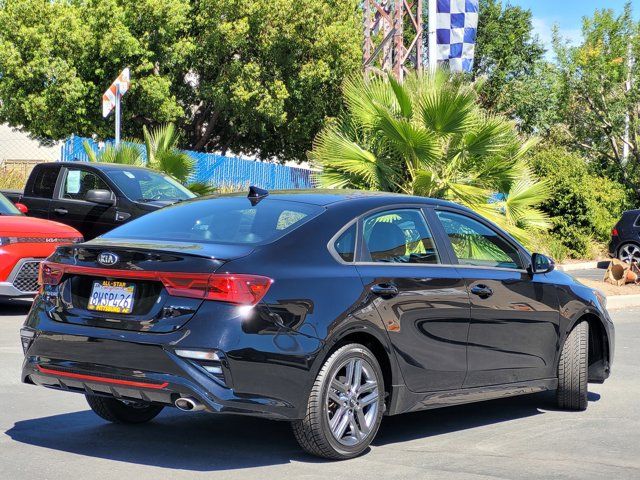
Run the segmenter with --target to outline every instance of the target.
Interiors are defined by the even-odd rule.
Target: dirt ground
[[[590,287],[599,289],[604,292],[606,296],[629,295],[640,294],[640,285],[632,284],[627,284],[623,286],[617,286],[601,281],[579,278],[580,282]]]

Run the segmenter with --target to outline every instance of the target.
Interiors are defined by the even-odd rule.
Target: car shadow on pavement
[[[13,316],[26,315],[29,311],[31,307],[32,303],[32,299],[2,299],[0,302],[0,313],[3,315],[9,315]]]
[[[238,416],[182,413],[174,409],[167,409],[153,421],[144,425],[116,425],[106,423],[89,410],[17,422],[6,434],[16,442],[92,457],[166,468],[196,471],[215,471],[283,464],[293,461],[314,462],[323,461],[304,454],[294,440],[288,423]],[[532,395],[426,411],[385,418],[379,433],[372,445],[379,446],[435,436],[543,414],[545,409],[552,409],[553,395],[549,393]]]

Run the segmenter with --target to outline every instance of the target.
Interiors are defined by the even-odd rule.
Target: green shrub
[[[550,199],[542,203],[542,208],[552,219],[554,226],[551,232],[554,238],[567,247],[569,256],[576,258],[592,257],[601,247],[600,243],[609,241],[611,229],[619,219],[623,211],[629,208],[629,192],[618,182],[591,173],[585,160],[579,155],[559,146],[546,145],[539,148],[532,156],[530,160],[533,171],[541,178],[547,180],[551,193]]]

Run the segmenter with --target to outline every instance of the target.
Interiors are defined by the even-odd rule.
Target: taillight
[[[44,261],[40,264],[39,281],[40,285],[58,285],[62,279],[65,273],[96,276],[103,276],[108,278],[158,281],[162,283],[170,295],[175,296],[218,301],[241,305],[255,305],[261,301],[274,281],[267,277],[248,274],[236,274],[226,273],[222,274],[171,272],[162,272],[131,270],[119,270],[68,265]]]
[[[611,232],[611,235],[614,236],[619,236],[619,234],[617,228],[614,227]]]
[[[39,275],[38,282],[41,286],[48,285],[52,285],[54,286],[59,284],[64,274],[64,270],[61,265],[50,263],[45,261],[40,264],[39,271]]]
[[[271,279],[266,277],[246,274],[213,274],[209,275],[178,273],[160,273],[160,279],[170,295],[184,297],[197,298],[243,305],[257,305],[266,294],[272,283]]]
[[[209,279],[209,285],[206,298],[210,300],[214,300],[244,305],[255,305],[260,302],[267,292],[273,282],[270,278],[261,276],[242,274],[213,274]]]

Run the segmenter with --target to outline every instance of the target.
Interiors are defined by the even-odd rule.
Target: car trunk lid
[[[60,282],[55,288],[44,287],[45,298],[56,306],[50,312],[54,319],[63,322],[105,328],[163,333],[178,329],[191,319],[204,300],[204,290],[208,277],[228,261],[251,253],[252,247],[232,245],[146,242],[93,241],[83,244],[59,248],[49,260],[49,265],[62,271]]]

